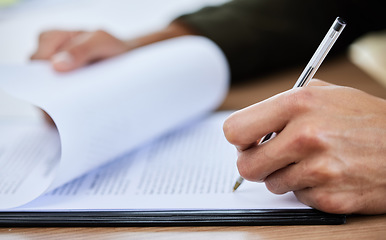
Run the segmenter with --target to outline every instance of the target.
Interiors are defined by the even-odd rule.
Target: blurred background
[[[29,61],[29,56],[36,50],[38,37],[40,32],[53,29],[72,30],[93,30],[102,29],[120,38],[125,39],[142,35],[163,28],[179,15],[195,11],[205,6],[221,4],[230,0],[0,0],[0,64],[21,64]],[[377,81],[382,86],[377,95],[381,97],[385,95],[386,79],[386,31],[369,34],[359,39],[350,47],[347,56],[350,62]],[[41,113],[27,104],[12,98],[0,90],[0,118],[39,117]],[[353,87],[350,77],[351,70],[344,72],[344,67],[338,66],[342,73],[336,74],[344,80],[335,84],[347,84]],[[227,98],[227,102],[236,102],[241,96],[236,93]],[[272,95],[272,91],[265,95],[261,95],[261,99],[254,99],[249,102],[256,102]],[[264,85],[259,85],[260,93],[265,91]],[[277,91],[281,90],[275,84],[271,84]],[[251,92],[251,96],[259,95],[259,93]],[[297,69],[294,76],[297,77],[299,70]],[[332,80],[329,75],[325,79]],[[334,72],[331,67],[328,72]],[[345,83],[344,76],[348,79]],[[250,88],[254,91],[258,88]],[[324,73],[320,70],[318,74]]]
[[[74,30],[93,30],[102,29],[107,31],[120,38],[126,39],[148,33],[165,27],[168,23],[179,15],[197,10],[208,5],[217,5],[225,2],[228,0],[0,0],[0,64],[15,64],[29,62],[29,57],[37,47],[37,40],[40,32],[53,29]],[[7,118],[32,117],[39,117],[40,112],[28,104],[12,98],[0,90],[0,117]]]

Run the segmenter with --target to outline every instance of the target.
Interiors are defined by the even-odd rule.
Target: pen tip
[[[243,179],[240,175],[236,182],[233,188],[233,192],[235,192],[242,183],[244,181],[244,177]]]
[[[237,189],[241,184],[240,182],[236,182],[233,188],[233,191],[231,192],[235,192]]]

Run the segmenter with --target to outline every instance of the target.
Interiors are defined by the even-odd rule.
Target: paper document
[[[2,121],[0,125],[1,134],[0,145],[0,211],[134,210],[185,209],[287,209],[310,208],[297,201],[293,194],[275,195],[269,192],[263,184],[246,183],[236,192],[232,193],[232,186],[238,175],[236,164],[236,150],[224,137],[222,127],[224,121],[230,112],[212,113],[222,101],[228,89],[228,67],[224,56],[217,46],[209,40],[201,37],[183,37],[162,42],[138,49],[118,57],[97,63],[70,73],[55,73],[47,62],[36,62],[24,65],[0,66],[1,73],[0,88],[5,91],[45,110],[55,121],[56,127],[37,121]]]
[[[263,183],[253,183],[247,182],[240,187],[237,192],[232,193],[232,186],[238,175],[235,163],[236,157],[236,149],[225,140],[222,130],[222,124],[230,112],[218,112],[187,127],[179,129],[136,150],[129,154],[120,157],[47,193],[24,206],[10,210],[14,211],[38,211],[99,210],[131,210],[146,209],[150,210],[169,209],[296,209],[308,207],[298,202],[292,193],[281,195],[276,195],[269,192]],[[48,130],[39,132],[34,131],[35,137],[42,137],[55,139],[54,135],[47,136]]]
[[[227,91],[229,75],[226,60],[220,49],[211,41],[202,37],[181,37],[143,47],[117,57],[88,66],[70,73],[56,73],[48,62],[37,62],[21,65],[0,65],[1,78],[0,88],[11,95],[18,97],[43,109],[51,115],[58,129],[60,140],[61,154],[54,164],[53,174],[40,184],[37,191],[35,181],[25,181],[31,192],[28,197],[22,189],[6,196],[0,196],[0,209],[20,206],[22,196],[25,204],[48,190],[51,190],[119,156],[123,155],[176,128],[181,127],[215,109],[222,101]],[[3,167],[3,171],[22,178],[26,177],[21,169]],[[12,184],[5,173],[0,178],[1,184]],[[5,166],[12,158],[2,159],[1,165]],[[39,160],[36,164],[43,162]]]

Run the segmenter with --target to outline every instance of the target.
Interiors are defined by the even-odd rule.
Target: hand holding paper
[[[36,62],[23,66],[1,66],[3,76],[0,85],[7,92],[41,107],[54,119],[60,134],[61,148],[61,158],[58,173],[53,183],[42,184],[48,189],[52,189],[114,158],[132,150],[216,108],[221,102],[228,88],[228,73],[226,61],[220,50],[209,40],[199,37],[186,37],[162,42],[129,52],[130,53],[65,74],[55,73],[46,62]],[[13,199],[18,197],[16,195],[7,195],[7,200],[2,200],[0,208],[15,207]],[[32,195],[24,202],[28,202],[43,192]]]
[[[318,212],[297,201],[293,194],[275,195],[270,193],[263,184],[246,183],[235,195],[229,187],[237,175],[234,159],[236,150],[225,139],[222,130],[223,123],[229,112],[212,114],[208,117],[202,117],[218,106],[227,91],[228,81],[227,65],[221,51],[207,39],[189,37],[162,42],[68,74],[58,74],[46,63],[36,63],[25,66],[1,66],[0,70],[8,77],[0,80],[0,87],[12,94],[40,106],[52,116],[59,130],[32,123],[2,123],[0,130],[8,136],[16,133],[7,145],[0,141],[0,164],[4,167],[2,173],[10,172],[16,176],[11,178],[6,174],[0,174],[0,226],[67,226],[71,225],[82,226],[113,224],[123,224],[127,226],[170,224],[251,224],[284,223],[289,224],[344,223],[344,216],[334,216]],[[16,179],[18,183],[11,193],[4,186]],[[16,162],[19,166],[34,166],[29,168],[10,167]],[[42,155],[31,154],[31,150]]]

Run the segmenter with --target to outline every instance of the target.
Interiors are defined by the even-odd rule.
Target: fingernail
[[[60,52],[54,55],[51,60],[55,67],[62,69],[66,69],[71,68],[74,62],[74,59],[72,55],[65,51],[61,52]]]

